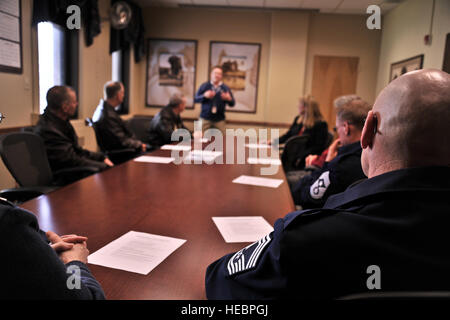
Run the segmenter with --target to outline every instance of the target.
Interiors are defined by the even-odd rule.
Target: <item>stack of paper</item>
[[[137,162],[157,163],[165,163],[165,164],[173,162],[176,159],[172,157],[166,157],[148,156],[141,156],[133,160]]]
[[[206,162],[213,163],[216,158],[221,156],[224,153],[220,151],[199,150],[198,150],[192,150],[186,157],[187,160],[197,162]]]
[[[274,158],[257,158],[249,157],[247,160],[249,164],[260,164],[267,165],[265,164],[274,165],[281,165],[281,163],[280,159]]]
[[[88,256],[88,263],[137,273],[146,275],[177,249],[187,241],[185,240],[139,232],[131,231],[108,244],[92,254]]]
[[[270,145],[264,144],[245,144],[245,146],[251,149],[270,149],[271,147]]]
[[[213,220],[226,243],[243,242],[254,242],[259,240],[273,231],[272,227],[262,216],[242,216],[238,217],[212,217]]]
[[[183,151],[187,151],[191,150],[191,146],[189,145],[185,145],[179,144],[177,145],[164,145],[159,149],[166,150],[170,150]]]
[[[267,178],[243,175],[231,181],[234,183],[252,185],[257,186],[261,186],[274,188],[278,188],[283,182],[283,180],[279,179]]]

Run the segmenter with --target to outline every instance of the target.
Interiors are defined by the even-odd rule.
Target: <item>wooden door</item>
[[[345,57],[323,56],[315,56],[314,60],[312,86],[312,91],[311,93],[318,102],[322,113],[329,126],[330,130],[335,126],[335,112],[333,104],[334,99],[342,95],[351,94],[356,94],[356,88],[359,57]]]

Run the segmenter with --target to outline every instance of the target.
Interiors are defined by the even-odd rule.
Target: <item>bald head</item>
[[[422,166],[450,165],[450,132],[449,128],[450,118],[450,74],[437,70],[427,69],[408,73],[391,82],[379,95],[376,100],[372,111],[368,114],[361,140],[363,148],[362,161],[363,170],[368,177],[403,168]]]

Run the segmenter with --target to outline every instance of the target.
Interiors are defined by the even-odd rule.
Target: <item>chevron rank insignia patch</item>
[[[254,268],[256,265],[264,249],[269,243],[271,241],[270,234],[269,234],[258,241],[244,248],[233,255],[228,262],[227,267],[229,275],[231,275]]]

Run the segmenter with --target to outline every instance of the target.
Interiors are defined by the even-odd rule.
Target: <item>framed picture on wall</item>
[[[151,107],[165,107],[169,102],[170,96],[175,93],[183,94],[187,98],[186,108],[194,109],[194,103],[197,47],[197,40],[161,39],[148,39],[147,61],[146,84],[146,106]]]
[[[236,102],[234,107],[227,106],[226,111],[237,112],[256,113],[259,71],[261,44],[255,43],[244,43],[226,42],[210,41],[209,75],[213,67],[217,66],[221,66],[223,70],[223,82],[231,89]]]
[[[390,75],[389,82],[408,72],[416,70],[422,69],[423,65],[423,62],[424,54],[420,55],[397,62],[391,64]]]

